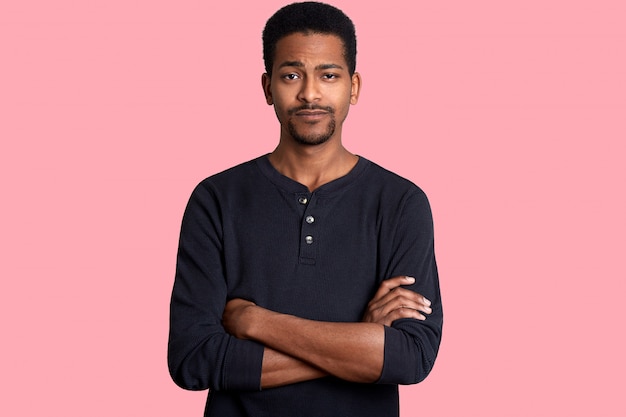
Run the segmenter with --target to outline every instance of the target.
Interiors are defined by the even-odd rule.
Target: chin
[[[323,144],[327,142],[331,139],[335,132],[335,123],[331,122],[324,131],[320,132],[311,132],[305,133],[300,131],[293,125],[289,123],[289,131],[294,141],[300,144],[314,146]]]
[[[312,137],[314,138],[306,137],[305,138],[296,136],[294,139],[296,142],[302,145],[311,146],[316,146],[321,145],[327,142],[327,141],[331,138],[326,136],[322,137]]]

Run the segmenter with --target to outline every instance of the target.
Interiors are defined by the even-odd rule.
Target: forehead
[[[335,64],[347,68],[347,63],[345,57],[345,50],[343,42],[338,36],[331,34],[325,34],[313,33],[309,34],[299,33],[294,33],[281,38],[276,45],[274,61],[275,69],[285,62],[297,61],[306,64],[317,64],[321,63],[328,64]]]

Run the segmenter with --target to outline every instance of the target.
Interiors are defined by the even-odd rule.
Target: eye
[[[323,75],[323,78],[326,80],[333,80],[338,78],[338,75],[333,73],[327,73]]]
[[[282,76],[283,79],[288,80],[295,80],[299,78],[299,75],[295,73],[290,73]]]

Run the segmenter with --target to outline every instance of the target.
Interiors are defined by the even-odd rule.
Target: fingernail
[[[424,297],[423,300],[424,298],[424,303],[428,306],[432,305],[431,304],[431,301]]]
[[[406,276],[405,278],[408,282],[413,283],[415,282],[415,278],[413,277]]]

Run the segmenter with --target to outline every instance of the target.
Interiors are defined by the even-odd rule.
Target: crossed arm
[[[261,387],[268,388],[318,378],[329,374],[347,380],[357,382],[375,382],[381,374],[383,365],[385,336],[384,327],[399,319],[408,318],[423,320],[432,312],[429,300],[417,293],[401,287],[414,283],[414,278],[400,276],[383,281],[367,308],[362,321],[358,323],[342,323],[314,321],[279,313],[260,307],[249,301],[241,299],[230,300],[226,305],[222,320],[226,332],[240,339],[254,340],[264,345],[261,380]]]
[[[392,278],[382,282],[359,323],[333,323],[308,320],[271,311],[241,299],[228,300],[229,283],[225,278],[224,250],[223,228],[211,187],[198,186],[191,198],[183,220],[170,313],[170,330],[168,342],[168,367],[173,380],[184,389],[197,390],[210,388],[216,391],[250,391],[314,379],[330,374],[345,380],[397,384],[413,384],[425,378],[433,367],[440,343],[443,317],[435,259],[430,211],[424,195],[417,192],[408,196],[397,218],[386,228],[389,232],[378,238],[391,243],[378,248],[382,273]],[[418,279],[408,288],[402,288],[412,283],[395,274],[413,274]],[[334,294],[336,300],[339,296],[350,297],[346,294]],[[431,305],[421,295],[430,298]]]

